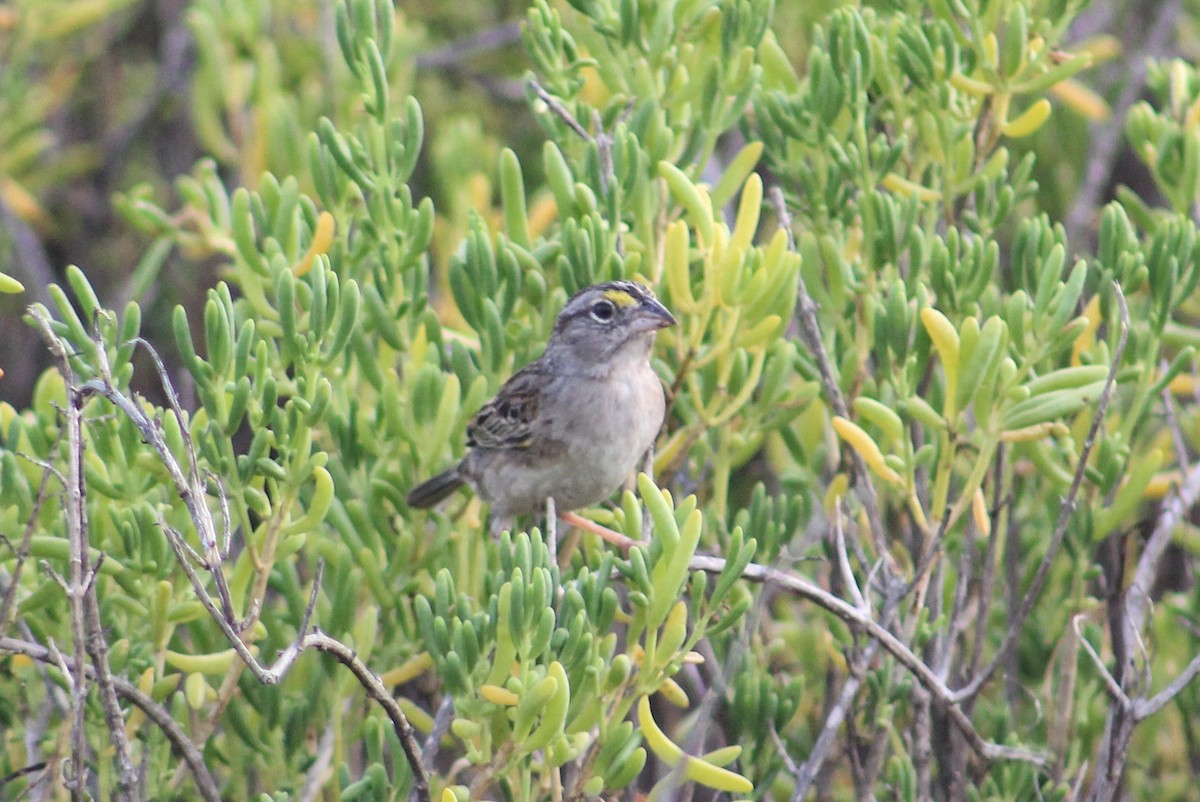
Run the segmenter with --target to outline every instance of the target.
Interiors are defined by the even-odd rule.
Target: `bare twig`
[[[1188,470],[1177,493],[1165,502],[1153,529],[1145,544],[1139,557],[1133,580],[1127,592],[1127,617],[1133,629],[1142,629],[1151,601],[1150,592],[1159,564],[1176,528],[1186,513],[1200,497],[1200,460]]]
[[[90,657],[95,673],[102,709],[118,769],[114,798],[118,800],[132,799],[136,793],[137,775],[125,729],[125,721],[118,702],[108,661],[108,645],[104,636],[94,584],[95,571],[100,567],[91,565],[88,549],[89,527],[83,464],[85,447],[82,429],[82,412],[87,395],[76,382],[66,343],[55,335],[46,318],[35,315],[67,387],[68,397],[65,412],[68,456],[64,505],[69,544],[69,590],[75,657],[76,684],[72,697],[73,722],[78,731],[73,734],[73,751],[83,748],[83,706],[86,696],[84,652]],[[74,794],[83,792],[85,784],[83,753],[77,750],[72,757],[76,772]]]
[[[684,746],[686,752],[694,754],[703,752],[709,729],[718,719],[716,711],[729,690],[727,677],[740,673],[742,663],[750,652],[750,643],[754,633],[758,631],[772,594],[767,591],[759,594],[744,621],[741,633],[728,649],[723,663],[718,659],[711,642],[706,638],[701,638],[694,646],[704,657],[703,664],[706,668],[707,686],[696,712],[696,725],[691,731]],[[672,771],[665,780],[661,790],[666,792],[661,797],[691,802],[696,786],[686,783],[678,793],[674,791],[681,778],[680,773]],[[706,682],[698,677],[696,683],[702,687]]]
[[[1126,644],[1139,644],[1144,651],[1141,635],[1151,608],[1150,590],[1163,555],[1175,529],[1200,495],[1200,461],[1191,467],[1177,493],[1163,504],[1159,517],[1138,558],[1133,579],[1115,611],[1114,642],[1119,638]],[[1118,794],[1135,725],[1158,710],[1182,690],[1200,671],[1199,658],[1193,660],[1181,674],[1158,694],[1150,698],[1138,698],[1129,705],[1117,705],[1109,710],[1094,777],[1087,798],[1095,802],[1109,802]],[[1133,682],[1135,663],[1132,653],[1118,653],[1121,668],[1122,694]],[[1136,682],[1147,685],[1148,661]]]
[[[967,671],[968,675],[973,675],[978,669],[983,652],[983,644],[991,608],[995,574],[996,553],[1000,539],[1007,535],[1009,520],[1009,504],[1004,496],[1006,447],[1003,443],[998,447],[994,475],[994,481],[992,513],[993,525],[987,541],[977,595],[979,600],[972,645]]]
[[[910,757],[915,777],[915,799],[932,800],[932,707],[930,693],[919,685],[914,685],[909,694],[912,705],[910,732]]]
[[[604,130],[602,120],[598,110],[593,108],[592,113],[593,126],[597,132],[594,141],[596,145],[599,165],[600,187],[602,194],[607,195],[609,191],[614,175],[614,165],[612,152],[613,138]],[[620,227],[618,226],[617,231],[620,237]]]
[[[1075,800],[1082,799],[1082,789],[1084,781],[1088,774],[1089,764],[1087,760],[1083,760],[1081,764],[1074,782],[1072,785],[1071,793],[1065,798]]]
[[[433,766],[437,759],[442,740],[454,718],[453,698],[448,693],[443,698],[437,709],[431,729],[421,747],[420,752],[424,766]],[[412,802],[417,799],[417,789],[415,783],[413,789],[409,792],[408,801]]]
[[[109,650],[99,612],[99,604],[95,587],[95,578],[105,557],[102,552],[93,567],[86,564],[85,584],[81,588],[86,636],[85,646],[94,668],[103,713],[118,768],[118,786],[114,795],[115,799],[134,799],[137,793],[138,778],[126,732],[124,716],[119,705],[109,662]],[[87,556],[89,526],[87,518],[83,477],[83,441],[78,416],[68,432],[70,444],[72,467],[69,474],[80,481],[78,487],[68,490],[68,495],[76,495],[78,499],[76,527],[79,531],[81,554],[86,562]],[[76,391],[72,391],[71,405],[80,417],[84,400]]]
[[[422,763],[414,732],[402,710],[378,677],[360,660],[352,649],[339,641],[318,631],[308,631],[309,621],[317,600],[324,564],[319,562],[308,603],[302,617],[302,626],[295,641],[279,653],[274,663],[269,666],[261,664],[243,641],[231,622],[222,616],[189,560],[185,558],[176,532],[174,537],[168,538],[185,573],[188,577],[198,598],[221,629],[245,665],[260,682],[269,685],[277,685],[302,653],[310,647],[331,654],[351,670],[370,698],[380,704],[391,721],[414,776],[414,788],[418,799],[424,802],[429,800],[428,776]]]
[[[225,538],[220,546],[220,555],[222,560],[228,560],[230,552],[233,528],[229,504],[227,495],[224,491],[223,485],[217,477],[210,472],[205,473],[217,489],[219,505],[221,511],[222,529]],[[258,611],[256,606],[249,615],[251,619],[257,618]],[[259,599],[255,598],[250,601],[252,605],[258,605]]]
[[[557,117],[561,120],[577,135],[585,141],[595,146],[599,167],[600,192],[607,197],[616,180],[612,151],[613,137],[604,130],[602,119],[598,110],[592,109],[592,125],[596,133],[591,135],[561,101],[552,95],[535,79],[530,78],[527,82],[528,87],[548,108]],[[620,221],[611,221],[615,234],[615,248],[618,255],[624,256],[624,238]],[[632,108],[632,98],[624,111],[628,113]]]
[[[943,678],[947,676],[961,636],[966,633],[970,622],[967,620],[968,602],[968,588],[974,577],[974,572],[979,533],[977,526],[968,525],[966,540],[961,549],[955,573],[956,578],[951,608],[945,629],[937,634],[934,641],[934,655],[931,662],[936,672]]]
[[[840,389],[825,347],[817,317],[817,308],[802,278],[798,278],[798,301],[796,313],[802,336],[816,361],[825,393],[834,413],[839,416],[849,418],[849,411]],[[855,486],[870,524],[872,541],[878,556],[888,561],[889,569],[894,561],[886,541],[876,494],[865,462],[855,449],[847,449],[852,460],[856,479]],[[794,250],[791,216],[779,185],[772,185],[769,191],[769,196],[780,224],[788,238],[789,249]]]
[[[597,535],[623,551],[627,551],[634,546],[642,544],[638,541],[633,540],[620,533],[596,523],[573,512],[565,512],[558,515],[559,520],[570,525]]]
[[[120,677],[113,677],[113,685],[116,692],[143,712],[149,720],[161,729],[177,754],[184,760],[191,772],[202,798],[207,802],[221,802],[219,788],[205,764],[200,750],[192,743],[166,708],[158,704],[149,696],[141,692],[135,685]],[[61,663],[56,657],[56,651],[27,641],[0,636],[0,652],[25,655],[42,663],[61,668]],[[87,673],[92,674],[94,670],[89,667]]]
[[[330,719],[317,742],[312,764],[305,774],[305,780],[299,792],[300,802],[315,802],[320,795],[328,773],[331,767],[335,743],[336,728],[334,719]]]
[[[977,732],[960,706],[960,700],[933,670],[905,644],[872,617],[869,609],[861,609],[798,575],[784,570],[749,562],[740,577],[748,581],[774,584],[787,591],[812,601],[833,614],[857,631],[863,632],[876,641],[916,678],[946,710],[947,717],[959,728],[977,753],[988,760],[1007,759],[1024,761],[1043,766],[1047,761],[1046,755],[1029,750],[986,742]],[[624,550],[638,543],[595,523],[569,513],[559,516],[561,520],[577,525],[584,525]],[[727,560],[707,555],[695,555],[688,566],[692,569],[718,574],[726,570]],[[894,601],[885,606],[890,609]]]
[[[1077,639],[1082,645],[1091,658],[1094,665],[1104,681],[1106,688],[1117,703],[1124,708],[1131,708],[1132,702],[1125,691],[1107,668],[1095,649],[1083,634],[1080,628],[1080,621],[1086,617],[1080,613],[1072,618],[1072,626]]]
[[[856,659],[849,665],[850,671],[838,695],[837,700],[826,716],[820,733],[812,748],[806,761],[791,772],[797,780],[791,797],[791,802],[800,802],[807,794],[823,765],[829,750],[858,693],[867,669],[878,648],[878,642],[873,640],[868,642]]]
[[[767,722],[770,737],[776,749],[778,755],[782,761],[786,770],[791,774],[796,775],[801,769],[788,752],[788,748],[780,736],[773,722]]]
[[[433,725],[422,747],[422,754],[426,763],[431,764],[436,758],[442,739],[449,727],[454,715],[453,699],[448,693],[439,705],[435,715]]]
[[[545,524],[546,530],[545,543],[551,559],[556,563],[558,559],[558,541],[556,507],[553,496],[548,496],[545,500],[545,513],[546,517]]]
[[[953,695],[956,702],[972,698],[994,674],[1013,647],[1039,595],[1052,563],[1058,552],[1077,504],[1077,500],[1086,472],[1087,464],[1112,396],[1117,373],[1128,341],[1130,324],[1128,308],[1120,285],[1114,281],[1112,285],[1120,312],[1120,335],[1092,422],[1081,448],[1076,469],[1068,493],[1061,501],[1059,515],[1045,553],[1019,605],[1010,618],[1004,639],[990,663]]]
[[[1133,704],[1133,712],[1136,720],[1140,721],[1154,714],[1171,701],[1200,673],[1200,653],[1191,660],[1186,668],[1170,683],[1161,691],[1153,697],[1136,700]]]
[[[416,55],[414,62],[417,69],[460,68],[464,62],[479,54],[490,52],[521,41],[521,23],[515,19],[482,30],[456,40],[441,48]]]
[[[10,616],[14,613],[16,593],[23,567],[29,553],[33,533],[37,527],[39,515],[47,497],[50,476],[56,475],[61,476],[53,466],[47,464],[42,466],[42,475],[33,505],[22,534],[21,542],[14,550],[16,561],[11,574],[9,586],[5,589],[3,600],[0,604],[0,636],[4,635],[11,623]],[[58,444],[65,432],[60,430],[58,438],[51,452],[57,451]],[[7,546],[12,547],[12,543],[5,540]]]
[[[72,799],[81,802],[88,797],[85,721],[85,709],[87,692],[86,635],[83,587],[88,578],[89,562],[85,529],[86,503],[82,473],[82,459],[75,460],[76,453],[82,451],[81,412],[77,397],[69,397],[66,410],[66,436],[70,453],[65,480],[65,493],[63,504],[69,541],[68,578],[64,580],[51,570],[51,575],[65,591],[69,602],[73,660],[69,669],[61,654],[57,654],[57,663],[69,679],[71,719],[72,723],[70,773],[66,780]],[[73,386],[73,374],[69,360],[69,351],[61,340],[51,337],[50,342],[52,355],[59,364],[68,388]],[[46,333],[52,333],[46,321]]]
[[[566,124],[569,128],[586,142],[592,142],[592,137],[567,108],[556,98],[552,95],[537,81],[531,78],[527,81],[527,85],[541,101],[545,103],[551,112]]]
[[[843,523],[842,509],[835,510],[833,524],[835,539],[835,548],[842,579],[856,607],[865,612],[870,610],[870,606],[863,595],[853,574],[846,548]]]
[[[194,446],[185,426],[181,426],[188,465],[186,474],[166,442],[159,424],[148,416],[141,405],[120,391],[112,377],[102,343],[97,342],[99,377],[76,386],[68,379],[69,392],[81,399],[92,394],[104,397],[126,415],[158,455],[199,534],[203,555],[198,555],[188,547],[182,535],[161,521],[168,540],[197,597],[246,666],[261,683],[277,685],[303,651],[312,648],[330,653],[351,670],[371,699],[381,705],[391,721],[412,771],[418,800],[429,802],[428,776],[421,761],[415,734],[399,706],[383,684],[349,647],[318,631],[308,631],[309,623],[317,598],[323,566],[319,563],[309,600],[296,641],[279,653],[274,663],[268,666],[260,663],[240,636],[246,624],[237,620],[232,605],[216,524],[206,502],[207,475],[200,471]],[[66,353],[66,343],[53,332],[47,309],[33,305],[29,312],[43,332],[52,349]],[[139,340],[150,352],[158,369],[172,410],[182,423],[184,415],[157,355],[149,344]],[[219,608],[200,578],[193,563],[193,555],[211,575],[221,602]],[[76,582],[74,563],[79,561],[72,556],[72,585]],[[80,682],[83,676],[81,666],[78,671]]]
[[[1016,747],[1009,747],[987,742],[980,736],[960,707],[955,695],[927,665],[893,634],[863,611],[811,582],[793,573],[772,567],[750,563],[743,572],[742,578],[751,581],[772,583],[785,590],[812,601],[839,618],[853,629],[864,633],[873,639],[913,675],[916,680],[930,692],[940,705],[944,706],[948,717],[954,725],[960,729],[978,755],[988,760],[1019,760],[1043,766],[1048,758],[1041,753]],[[726,567],[726,560],[706,555],[696,555],[690,563],[690,569],[720,574]]]
[[[11,772],[7,775],[0,778],[0,792],[8,784],[24,776],[44,771],[48,765],[46,761],[39,761]]]
[[[223,614],[239,633],[249,628],[254,620],[253,614],[239,621],[236,616],[229,590],[222,573],[222,542],[227,547],[231,536],[228,531],[219,537],[215,522],[204,500],[207,493],[207,472],[202,473],[196,459],[196,452],[181,404],[158,353],[145,338],[137,337],[133,343],[142,345],[150,357],[171,410],[176,417],[188,464],[186,479],[173,453],[166,445],[159,422],[151,420],[131,399],[115,391],[104,348],[99,349],[98,360],[103,382],[88,382],[86,387],[106,397],[129,417],[147,438],[153,436],[156,441],[152,444],[172,477],[177,492],[187,508],[197,532],[204,555],[200,562],[211,572],[220,597]],[[221,507],[223,523],[229,525],[228,510],[223,483],[215,481]]]

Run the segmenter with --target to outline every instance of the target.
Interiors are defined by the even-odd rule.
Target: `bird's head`
[[[559,314],[547,350],[547,355],[556,358],[570,356],[573,363],[586,367],[601,366],[628,358],[644,358],[651,348],[656,330],[676,325],[676,319],[655,297],[648,287],[631,281],[611,281],[585,288],[570,299]]]

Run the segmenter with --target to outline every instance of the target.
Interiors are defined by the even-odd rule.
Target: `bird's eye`
[[[615,307],[613,303],[607,300],[601,300],[593,304],[590,310],[592,317],[598,321],[603,322],[607,322],[611,320],[615,313]]]

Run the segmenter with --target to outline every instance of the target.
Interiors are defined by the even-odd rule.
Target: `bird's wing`
[[[494,449],[528,448],[532,443],[534,438],[533,422],[537,417],[541,391],[548,377],[536,368],[536,363],[518,371],[503,385],[495,397],[483,406],[467,427],[467,444],[473,448]]]

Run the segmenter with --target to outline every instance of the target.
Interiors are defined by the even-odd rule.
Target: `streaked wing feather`
[[[513,375],[501,388],[495,397],[481,408],[467,427],[467,441],[469,446],[482,449],[525,448],[532,444],[532,423],[537,414],[541,390],[545,377],[532,365]]]

